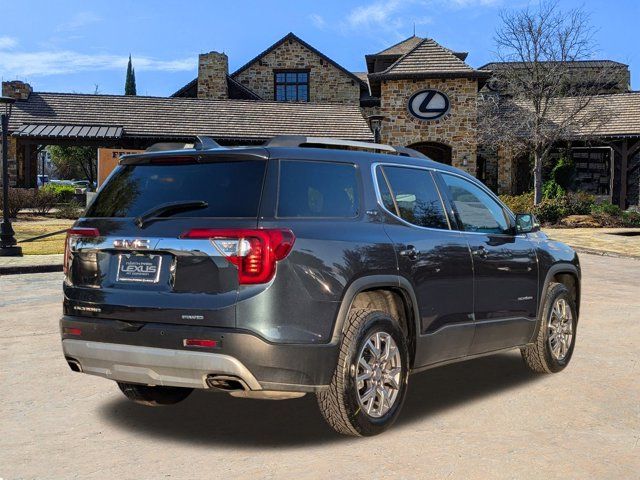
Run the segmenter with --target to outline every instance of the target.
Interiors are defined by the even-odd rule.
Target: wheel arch
[[[550,284],[553,283],[563,283],[568,289],[573,297],[577,312],[579,317],[580,306],[581,280],[580,272],[574,264],[570,263],[557,263],[548,268],[539,296],[537,322],[535,334],[538,332],[542,319],[545,298]]]
[[[386,311],[391,315],[396,317],[405,331],[409,348],[410,364],[412,368],[415,357],[416,341],[419,330],[419,313],[417,300],[413,288],[408,280],[402,277],[393,275],[375,275],[360,278],[351,283],[344,295],[334,324],[331,343],[336,345],[341,341],[344,324],[352,308],[363,307],[363,302],[370,302],[377,306],[383,301],[389,308],[378,308]],[[397,302],[402,303],[400,307]]]

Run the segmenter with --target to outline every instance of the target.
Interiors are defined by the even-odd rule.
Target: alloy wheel
[[[402,371],[402,365],[400,353],[395,342],[390,334],[380,331],[372,334],[363,345],[358,356],[356,384],[359,405],[363,412],[372,417],[377,418],[384,416],[393,406],[399,394]]]
[[[548,322],[548,340],[551,353],[553,357],[556,361],[560,361],[564,360],[568,353],[572,343],[573,337],[573,319],[571,309],[567,301],[563,298],[558,298],[555,302],[551,311]]]

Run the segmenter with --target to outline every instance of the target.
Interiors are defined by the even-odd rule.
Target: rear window
[[[98,194],[95,200],[87,212],[87,217],[136,217],[163,203],[186,201],[204,201],[208,203],[207,208],[175,213],[171,216],[196,217],[257,217],[259,204],[266,165],[265,161],[245,160],[241,161],[219,161],[211,163],[192,164],[132,165],[120,166]]]
[[[350,218],[358,215],[358,195],[356,171],[355,165],[340,163],[283,160],[280,164],[280,176],[278,206],[278,217],[319,217]]]

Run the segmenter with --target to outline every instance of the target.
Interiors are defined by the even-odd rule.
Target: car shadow
[[[182,403],[169,407],[151,408],[135,404],[120,396],[115,396],[102,406],[100,413],[105,420],[115,426],[147,435],[193,444],[233,448],[239,446],[261,448],[296,447],[349,440],[348,438],[335,434],[324,422],[318,410],[314,394],[293,400],[269,401],[234,398],[226,394],[201,391],[196,391]],[[406,401],[396,425],[405,427],[426,417],[432,416],[465,403],[472,402],[488,395],[502,393],[542,377],[528,371],[523,364],[518,352],[511,352],[445,366],[420,373],[411,377]]]

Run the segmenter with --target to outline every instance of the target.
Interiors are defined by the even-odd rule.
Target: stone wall
[[[353,78],[299,43],[293,40],[288,40],[258,60],[233,78],[256,93],[265,100],[271,100],[275,99],[274,88],[274,70],[285,69],[309,69],[309,98],[311,102],[320,103],[338,103],[359,104],[360,86]]]
[[[421,142],[439,142],[452,147],[452,165],[475,175],[476,171],[477,131],[477,80],[464,78],[453,79],[393,80],[384,81],[381,86],[381,105],[380,112],[384,117],[381,134],[382,143],[405,146]],[[408,101],[412,94],[423,89],[435,89],[447,95],[450,101],[450,110],[446,115],[436,120],[426,121],[415,118],[408,111]]]
[[[228,99],[228,85],[227,81],[228,69],[228,58],[226,54],[213,51],[208,53],[199,55],[197,94],[198,98],[217,99],[219,100]]]
[[[17,170],[16,155],[17,139],[9,136],[8,143],[8,158],[9,182],[9,186],[16,186],[17,182]],[[2,166],[2,155],[2,147],[0,143],[0,169]],[[2,185],[2,175],[0,175],[0,185]]]

